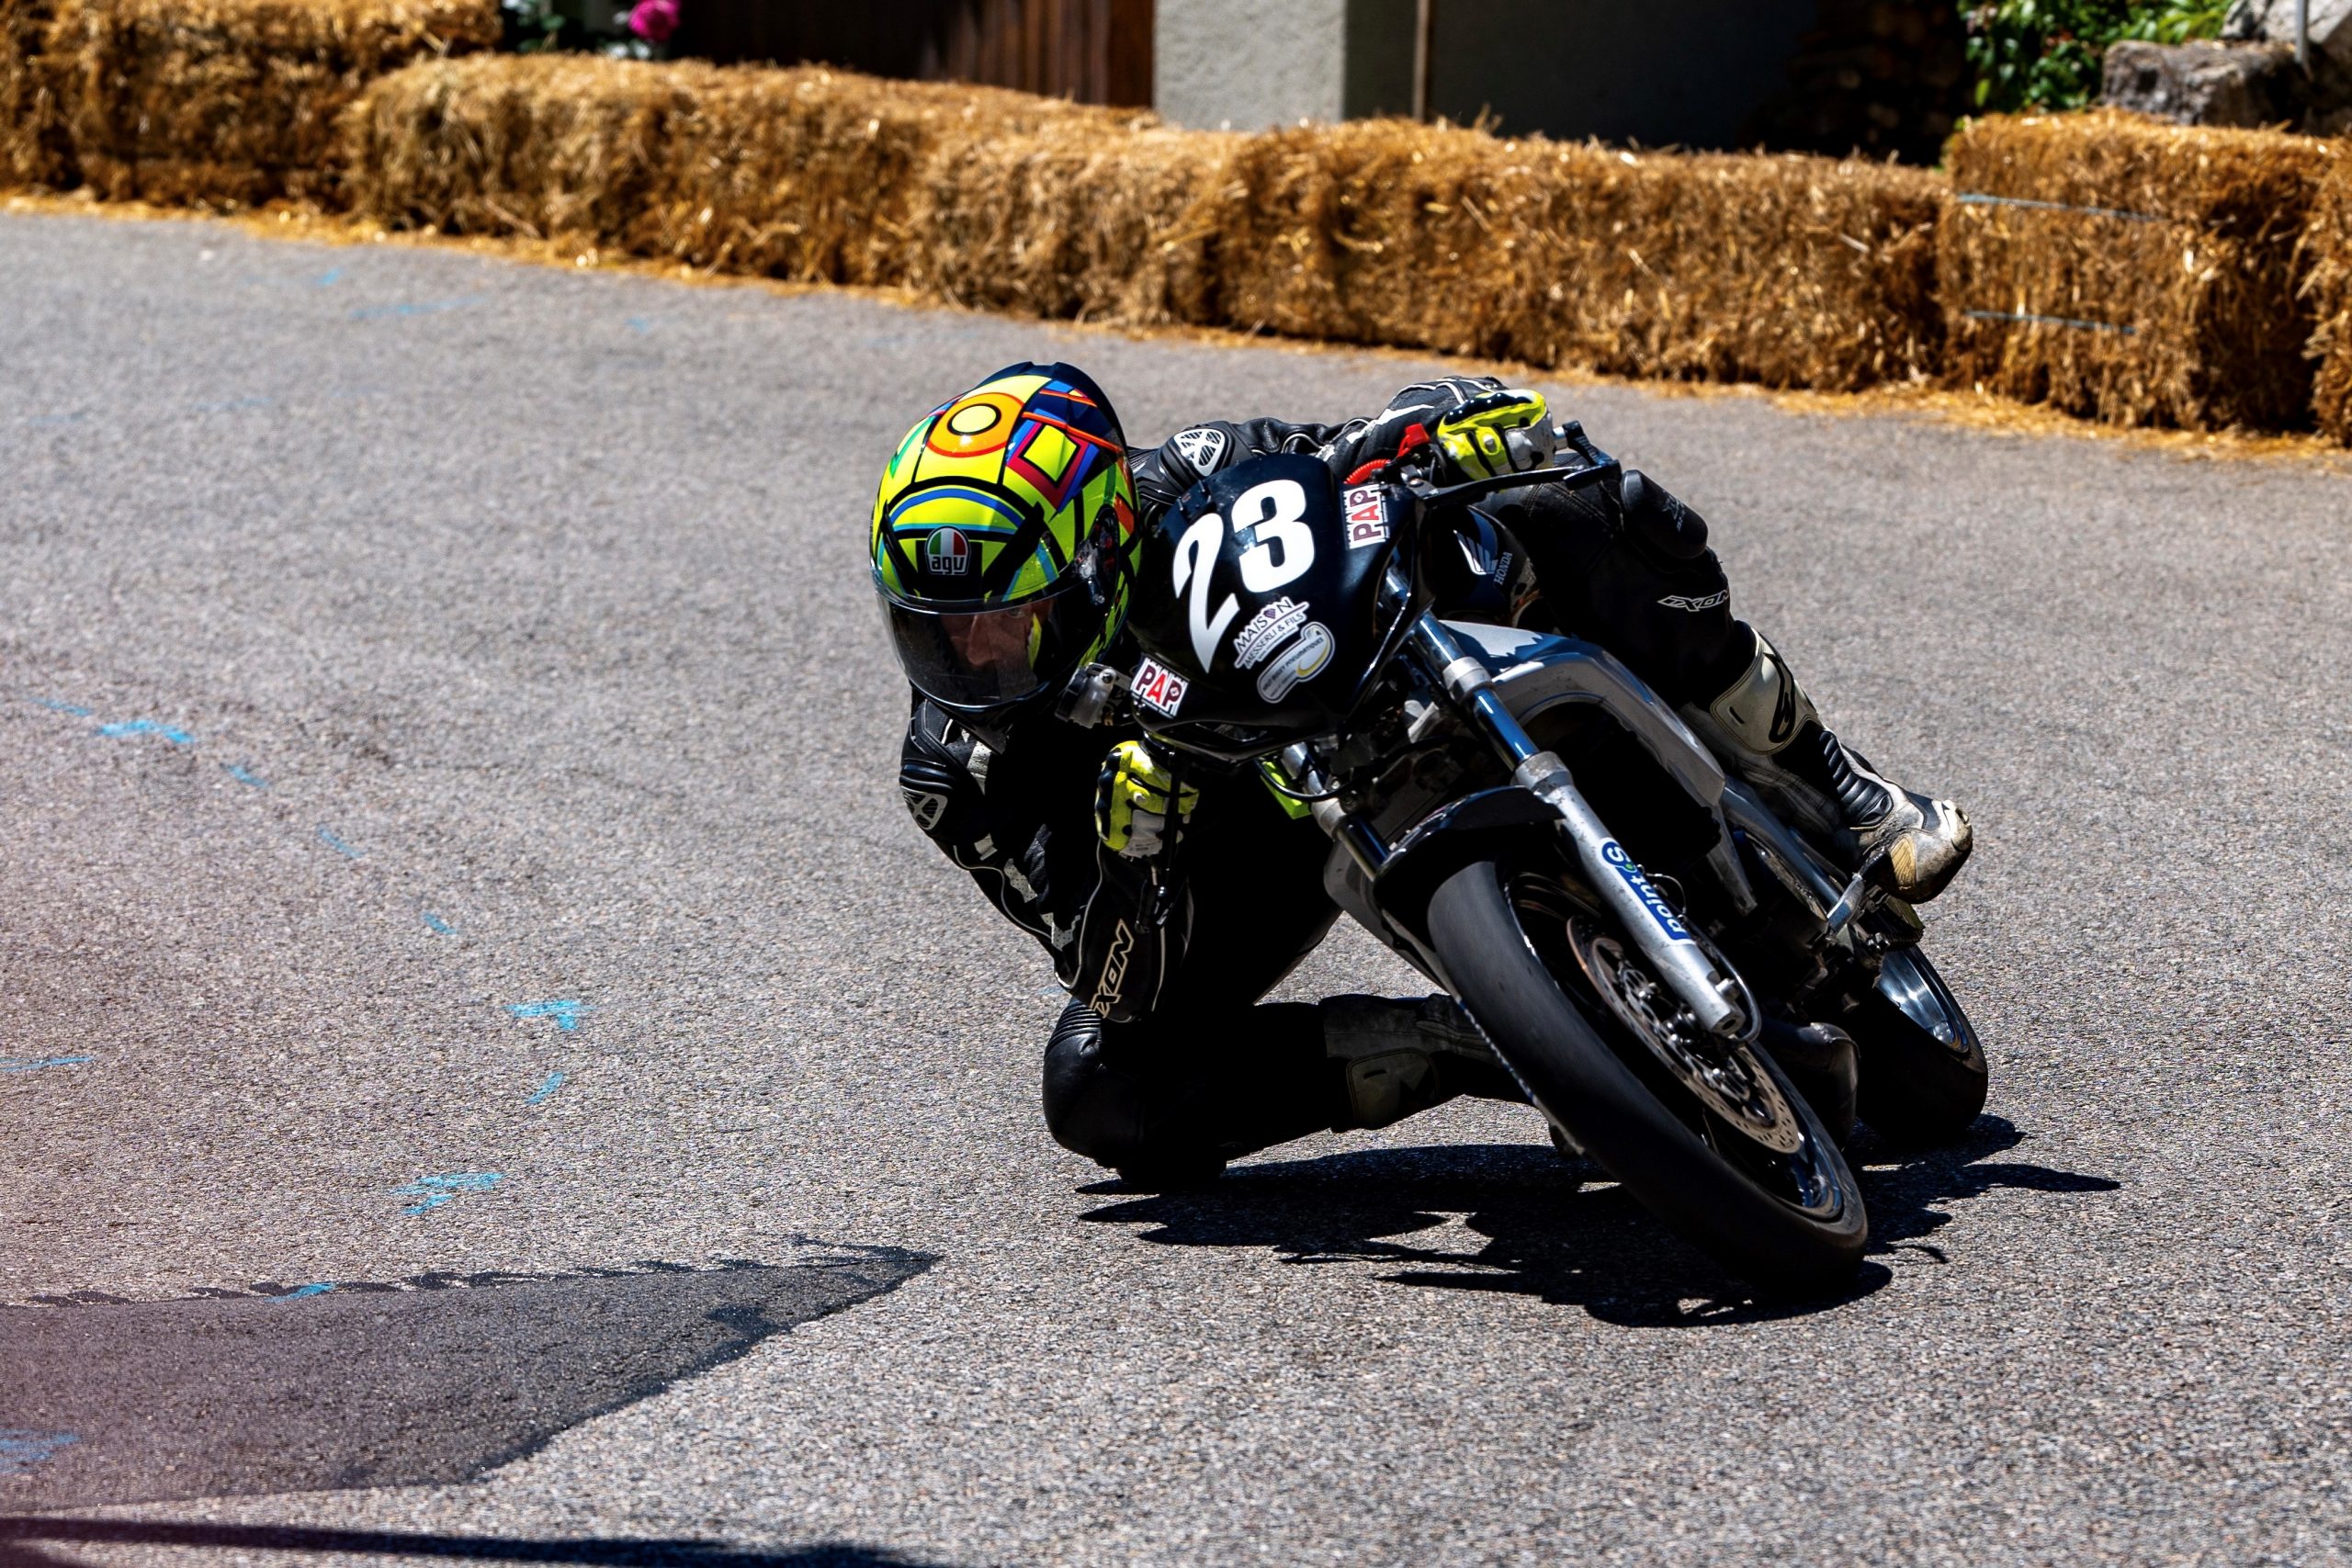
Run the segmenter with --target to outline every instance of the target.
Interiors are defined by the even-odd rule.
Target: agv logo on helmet
[[[969,574],[972,552],[968,538],[956,528],[939,528],[931,535],[925,549],[925,570],[933,577],[964,578]]]

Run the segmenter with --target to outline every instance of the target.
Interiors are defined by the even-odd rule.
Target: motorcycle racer
[[[899,768],[902,796],[919,826],[1009,919],[1044,944],[1071,997],[1044,1055],[1044,1111],[1056,1140],[1148,1187],[1213,1177],[1227,1159],[1322,1129],[1376,1128],[1463,1093],[1517,1100],[1524,1095],[1451,998],[1332,998],[1314,1004],[1260,1001],[1325,936],[1338,914],[1320,886],[1328,840],[1270,791],[1222,782],[1196,788],[1138,730],[1074,724],[1060,710],[1074,676],[1092,661],[1134,667],[1125,623],[1140,534],[1202,477],[1268,452],[1308,454],[1350,481],[1425,443],[1449,482],[1548,464],[1556,440],[1544,398],[1484,378],[1445,378],[1403,389],[1379,414],[1330,426],[1263,418],[1195,423],[1151,451],[1130,450],[1107,396],[1068,364],[1009,366],[920,420],[894,453],[877,491],[870,540],[877,594],[913,698]],[[1971,829],[1956,806],[1898,787],[1836,738],[1772,644],[1730,614],[1728,584],[1699,515],[1638,470],[1612,489],[1517,491],[1462,530],[1462,558],[1440,586],[1451,615],[1544,623],[1604,645],[1673,704],[1724,764],[1872,881],[1917,903],[1939,894],[1969,855]],[[1844,1121],[1851,1122],[1852,1045],[1831,1025],[1774,1022],[1767,1041],[1786,1055],[1843,1062]]]

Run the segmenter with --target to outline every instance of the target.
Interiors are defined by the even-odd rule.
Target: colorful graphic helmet
[[[1075,671],[1102,654],[1125,624],[1136,540],[1135,491],[1121,428],[1108,400],[1089,377],[1069,365],[1009,367],[920,421],[899,445],[882,478],[873,514],[871,544],[874,575],[899,659],[910,682],[939,705],[969,716],[987,715],[1062,689]]]

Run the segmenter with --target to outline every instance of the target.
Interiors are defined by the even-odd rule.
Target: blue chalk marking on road
[[[324,288],[334,285],[345,276],[344,269],[336,267],[319,276],[315,281],[317,287]]]
[[[457,933],[457,928],[431,911],[423,911],[421,918],[426,927],[437,934],[448,935]]]
[[[594,1005],[583,1001],[564,999],[510,1004],[508,1010],[514,1017],[524,1020],[546,1017],[554,1019],[560,1031],[571,1032],[578,1027],[578,1014],[594,1009]]]
[[[393,1190],[395,1195],[418,1197],[423,1201],[401,1212],[409,1215],[422,1214],[448,1202],[462,1192],[490,1190],[503,1179],[502,1172],[466,1172],[424,1178]]]
[[[187,732],[144,718],[102,725],[96,732],[101,736],[117,738],[154,734],[175,745],[193,744],[194,738]]]
[[[56,427],[74,424],[85,422],[89,416],[85,412],[73,414],[37,416],[27,422],[34,427]]]
[[[91,716],[93,710],[84,705],[45,697],[34,697],[28,699],[47,709],[74,716]]]
[[[233,779],[240,783],[250,786],[266,789],[269,787],[268,782],[241,764],[222,763],[222,769]]]
[[[20,1429],[0,1428],[0,1476],[21,1474],[51,1459],[61,1450],[79,1441],[77,1434],[63,1432],[45,1433]]]
[[[566,1076],[561,1070],[550,1073],[545,1081],[526,1100],[526,1106],[536,1106],[542,1103],[555,1094],[565,1081]]]
[[[352,320],[368,320],[429,315],[470,307],[483,302],[481,297],[467,297],[447,300],[393,304],[356,308],[349,313]]]
[[[84,1055],[42,1058],[0,1058],[0,1072],[23,1072],[57,1067],[85,1065],[94,1060],[94,1056]]]
[[[646,318],[639,317],[627,318],[626,325],[634,332],[639,333],[649,333],[652,329]]]
[[[363,857],[364,852],[348,843],[324,825],[317,829],[317,837],[321,842],[338,853],[354,860]]]
[[[336,1287],[333,1281],[309,1283],[286,1292],[275,1299],[288,1300],[319,1296],[332,1292]]]

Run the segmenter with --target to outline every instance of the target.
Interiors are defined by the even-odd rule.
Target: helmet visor
[[[1019,702],[1067,679],[1102,629],[1102,612],[1087,585],[1074,576],[1044,593],[1013,604],[922,604],[904,600],[876,583],[898,658],[910,683],[935,703],[951,709],[979,710]]]

